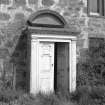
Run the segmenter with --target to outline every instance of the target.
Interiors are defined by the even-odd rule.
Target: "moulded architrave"
[[[38,89],[39,84],[38,80],[39,82],[38,77],[39,76],[38,69],[38,55],[39,51],[38,47],[39,43],[37,40],[31,40],[31,64],[30,71],[31,69],[30,74],[30,93],[34,93],[35,95],[37,93],[39,88]]]
[[[70,74],[71,72],[70,76],[70,80],[69,78],[70,82],[70,92],[71,92],[75,91],[76,87],[76,41],[72,40],[71,43],[69,43],[70,48],[69,46],[70,51],[69,49],[70,53],[70,58],[69,59],[71,60],[70,65],[71,65],[70,68],[71,66]]]
[[[76,88],[76,37],[70,37],[72,36],[67,37],[63,36],[58,37],[60,36],[55,36],[53,40],[52,37],[50,37],[46,36],[43,40],[44,35],[43,37],[37,37],[41,35],[40,34],[38,35],[39,34],[35,35],[35,34],[30,38],[32,38],[31,41],[32,45],[31,54],[31,67],[32,65],[31,70],[31,76],[30,76],[31,78],[30,83],[31,81],[30,88],[30,92],[32,93],[36,93],[40,91],[39,88],[39,81],[38,83],[39,79],[39,69],[38,67],[39,63],[38,65],[39,60],[38,62],[39,56],[38,58],[39,54],[38,56],[39,51],[38,53],[39,47],[38,49],[39,43],[44,41],[45,42],[68,42],[69,44],[69,72],[70,70],[69,79],[69,91],[71,92],[75,90]]]

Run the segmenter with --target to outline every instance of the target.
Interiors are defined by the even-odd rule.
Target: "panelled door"
[[[39,58],[40,56],[39,63],[39,85],[40,91],[44,92],[48,92],[53,91],[54,87],[54,43],[48,42],[40,42],[39,49]]]
[[[57,87],[55,87],[57,91],[61,91],[64,90],[69,91],[69,44],[68,43],[64,43],[60,42],[61,43],[56,43],[55,47],[56,49],[56,70],[55,68],[56,75],[55,73],[56,77],[55,76],[56,84],[55,82],[56,86]]]

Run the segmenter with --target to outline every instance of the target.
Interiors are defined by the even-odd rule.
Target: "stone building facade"
[[[89,47],[89,41],[90,37],[105,37],[105,23],[104,18],[97,18],[93,16],[90,16],[88,15],[87,0],[0,0],[0,77],[1,79],[0,84],[2,84],[4,80],[5,82],[5,86],[13,86],[13,87],[18,89],[22,88],[26,89],[25,88],[28,83],[23,80],[26,80],[27,78],[27,67],[26,62],[27,50],[27,31],[22,31],[25,30],[27,26],[26,22],[29,17],[32,13],[37,11],[46,9],[53,10],[57,12],[61,15],[62,15],[69,25],[69,27],[75,27],[76,29],[81,31],[80,35],[78,36],[77,45],[77,56],[79,59],[83,50]],[[17,79],[18,75],[20,77]]]

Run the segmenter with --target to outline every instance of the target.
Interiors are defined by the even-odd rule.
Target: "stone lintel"
[[[47,34],[54,34],[57,35],[55,34],[60,35],[65,35],[78,36],[80,33],[80,31],[79,31],[74,28],[67,29],[61,28],[51,28],[37,27],[28,27],[29,33],[33,34],[31,33],[38,34],[44,34],[42,35]]]

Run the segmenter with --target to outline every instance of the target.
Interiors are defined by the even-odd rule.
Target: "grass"
[[[69,95],[65,95],[66,93],[64,94],[60,92],[55,94],[56,93],[47,94],[41,93],[41,92],[36,95],[30,94],[24,94],[20,92],[18,92],[7,90],[8,91],[3,92],[5,91],[0,91],[0,103],[2,103],[2,105],[76,105],[72,102],[71,102]]]
[[[21,98],[19,102],[20,102],[20,105],[23,103],[25,104],[23,105],[74,105],[71,101],[64,98],[64,96],[53,94],[55,93],[50,94],[46,94],[40,93],[35,96],[31,95],[27,95],[29,96],[27,97],[28,96]]]
[[[0,105],[105,105],[105,87],[86,86],[84,86],[77,88],[77,90],[75,92],[71,93],[65,92],[67,91],[58,92],[55,94],[56,93],[47,94],[41,93],[41,92],[36,95],[30,94],[24,94],[20,92],[20,93],[16,91],[8,90],[4,91],[0,91],[0,98]],[[5,103],[3,104],[1,104],[1,103]]]

